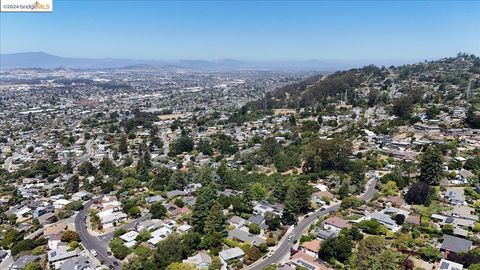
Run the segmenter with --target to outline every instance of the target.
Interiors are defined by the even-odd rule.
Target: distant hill
[[[287,85],[279,88],[272,92],[267,94],[264,98],[247,104],[246,109],[261,109],[266,107],[266,109],[307,107],[329,97],[335,96],[357,87],[364,83],[367,77],[366,75],[372,72],[378,72],[379,68],[372,65],[363,68],[337,72],[327,76],[319,75],[315,75],[307,78],[299,82]]]
[[[118,59],[112,59],[108,58],[102,59],[74,58],[65,58],[41,52],[26,52],[24,53],[2,54],[0,58],[0,65],[1,69],[24,68],[41,68],[48,69],[64,67],[65,68],[93,69],[100,68],[109,68],[129,66],[146,64],[159,65],[164,64],[159,62],[142,60]]]
[[[335,72],[327,76],[317,75],[309,77],[301,81],[281,87],[271,92],[267,93],[265,97],[247,104],[241,111],[245,111],[258,109],[295,108],[303,108],[322,103],[323,106],[336,102],[348,100],[350,105],[357,105],[368,100],[366,94],[370,94],[370,98],[381,95],[388,96],[403,94],[409,96],[413,102],[418,102],[423,92],[427,91],[432,96],[437,95],[430,89],[445,89],[447,84],[454,86],[448,91],[449,95],[461,95],[463,90],[473,81],[472,88],[478,88],[480,80],[476,74],[480,74],[480,58],[473,55],[459,54],[458,56],[432,61],[421,62],[414,64],[378,68],[374,65],[370,65],[359,68]],[[391,89],[392,82],[396,81],[397,91]],[[454,92],[452,89],[461,89]],[[467,78],[477,78],[471,80]],[[417,86],[422,84],[427,86]]]
[[[241,61],[233,59],[224,59],[216,61],[198,60],[193,60],[189,59],[174,61],[147,60],[135,59],[124,59],[104,58],[100,59],[94,58],[74,58],[62,57],[42,52],[21,52],[23,53],[0,54],[0,69],[4,70],[16,68],[41,68],[45,69],[60,68],[89,69],[121,68],[125,67],[140,66],[156,68],[170,68],[193,69],[216,70],[247,70],[251,69],[264,70],[299,70],[332,71],[360,66],[366,64],[359,61],[323,61],[319,60],[297,61],[274,61],[252,62]]]

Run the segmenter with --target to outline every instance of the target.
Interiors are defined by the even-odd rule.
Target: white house
[[[223,263],[228,265],[229,263],[230,262],[234,260],[242,260],[245,254],[242,249],[239,248],[239,247],[236,247],[232,248],[219,252],[219,256]]]
[[[64,199],[58,199],[53,202],[53,207],[56,209],[60,209],[64,208],[67,204],[71,203],[72,201]]]

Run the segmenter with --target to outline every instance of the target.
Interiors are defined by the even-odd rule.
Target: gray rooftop
[[[219,256],[225,260],[227,261],[229,260],[243,256],[245,254],[242,249],[241,249],[237,247],[229,249],[219,252]]]
[[[457,253],[465,252],[469,250],[472,245],[472,241],[450,235],[444,234],[443,236],[443,240],[442,244],[441,249],[451,251]]]
[[[261,244],[266,242],[265,240],[248,232],[236,228],[228,232],[228,238],[231,239],[238,239],[243,242],[249,242],[255,246],[257,246],[257,247]]]

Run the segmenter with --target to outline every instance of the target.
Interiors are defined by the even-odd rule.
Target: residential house
[[[192,183],[190,184],[186,186],[185,186],[183,191],[187,194],[193,193],[194,192],[198,189],[202,187],[203,186],[199,183]]]
[[[280,204],[271,204],[265,201],[263,201],[255,204],[253,208],[254,212],[263,216],[268,212],[272,212],[278,215],[282,215],[284,206]]]
[[[471,207],[462,205],[455,205],[452,210],[448,211],[445,212],[446,215],[459,218],[471,220],[476,221],[478,221],[479,217],[475,213],[475,209]]]
[[[145,198],[145,201],[149,204],[151,204],[155,202],[162,202],[166,200],[162,197],[163,196],[157,195],[153,196],[150,196]]]
[[[449,252],[460,253],[469,251],[472,245],[472,241],[446,234],[443,235],[443,240],[442,244],[440,248],[442,251]]]
[[[10,268],[10,270],[22,270],[26,267],[25,266],[31,263],[39,260],[41,258],[38,256],[29,255],[25,255],[16,259],[13,263]]]
[[[180,215],[183,214],[188,214],[191,210],[186,207],[179,207],[174,204],[169,204],[165,206],[170,215],[175,217]]]
[[[144,230],[149,231],[156,229],[163,225],[163,221],[158,219],[153,219],[149,220],[146,220],[141,222],[136,226],[136,230],[139,232]]]
[[[258,247],[259,245],[264,243],[266,242],[264,239],[254,235],[246,231],[236,228],[234,229],[229,231],[228,234],[228,238],[234,240],[232,239],[236,239],[242,242],[247,242],[252,244],[253,245]]]
[[[321,264],[317,261],[316,256],[311,256],[306,253],[302,251],[300,251],[296,253],[290,258],[290,260],[294,265],[299,267],[303,267],[310,270],[328,270],[328,267],[325,266]]]
[[[185,233],[191,230],[192,228],[192,226],[187,224],[184,224],[180,226],[177,229],[177,231],[181,233]]]
[[[258,215],[251,216],[248,220],[248,224],[257,224],[261,229],[265,230],[268,226],[267,227],[265,219],[263,215],[258,214]]]
[[[71,200],[76,201],[85,201],[91,198],[91,193],[90,193],[86,191],[82,190],[83,191],[79,191],[73,194],[72,193]]]
[[[333,200],[334,197],[333,194],[328,191],[319,191],[312,194],[312,201],[317,204],[324,205],[326,205],[328,200]]]
[[[465,202],[465,198],[463,188],[448,188],[445,193],[444,196],[445,199],[450,203],[456,205],[463,205]]]
[[[116,211],[115,213],[114,209],[108,209],[97,214],[99,217],[103,227],[106,228],[114,227],[114,225],[119,223],[127,219],[128,215],[124,213],[119,211]]]
[[[48,251],[47,256],[50,267],[54,269],[59,269],[61,264],[66,260],[78,256],[79,251],[75,249],[76,250],[68,251],[68,246],[58,246],[56,250],[54,250]]]
[[[351,224],[346,220],[342,218],[334,216],[334,217],[327,218],[323,223],[323,227],[327,230],[329,231],[333,231],[337,233],[339,233],[342,229],[351,227]]]
[[[323,230],[317,227],[315,230],[316,236],[317,234],[317,239],[324,240],[325,240],[332,237],[336,237],[338,234],[338,232],[334,231],[329,231]]]
[[[184,196],[188,194],[187,193],[181,190],[171,190],[173,191],[168,191],[166,194],[168,199],[169,198],[180,196]]]
[[[61,264],[60,269],[61,270],[92,270],[94,269],[94,265],[90,260],[88,257],[82,256],[77,256],[79,257],[74,257],[66,260]]]
[[[221,260],[223,263],[228,265],[231,262],[235,260],[243,260],[243,258],[245,254],[242,249],[238,248],[240,247],[235,247],[233,248],[232,248],[219,252],[219,256]]]
[[[314,257],[318,256],[318,253],[320,249],[320,241],[317,239],[313,239],[315,240],[308,241],[301,244],[301,250],[307,254]]]
[[[470,182],[475,176],[473,173],[468,170],[462,169],[457,173],[456,182],[453,184],[466,184]]]
[[[59,200],[55,200],[52,205],[56,209],[60,209],[64,208],[67,204],[71,203],[72,201],[64,199],[57,199]]]
[[[219,194],[223,195],[227,197],[233,197],[238,195],[242,193],[242,192],[235,190],[230,189],[226,189],[222,191],[219,191]]]
[[[400,228],[393,219],[389,216],[383,213],[379,212],[375,212],[371,213],[368,213],[366,216],[367,219],[371,219],[375,220],[384,225],[390,230],[394,232],[398,231],[399,227]]]
[[[157,243],[163,240],[169,235],[172,233],[172,230],[166,227],[162,227],[156,230],[151,233],[151,239],[148,240],[148,241],[152,246],[156,246]]]
[[[458,263],[454,262],[444,259],[443,258],[440,262],[438,270],[461,270],[463,269],[463,265]]]
[[[391,206],[398,207],[402,207],[406,203],[404,199],[402,197],[398,196],[389,196],[384,199],[385,202],[391,204]]]
[[[58,248],[58,246],[61,242],[61,234],[55,234],[57,235],[52,235],[48,237],[48,240],[47,245],[50,250],[54,250]]]
[[[194,264],[196,269],[208,269],[210,265],[212,260],[210,256],[204,251],[202,251],[191,257],[189,257],[181,262],[185,263]]]
[[[242,218],[237,216],[234,216],[230,218],[229,221],[230,224],[237,228],[240,228],[247,224],[245,223],[247,222],[246,220]]]
[[[134,247],[136,244],[136,238],[139,234],[138,232],[134,231],[130,231],[120,236],[119,238],[123,240],[125,245],[126,246],[130,248]]]

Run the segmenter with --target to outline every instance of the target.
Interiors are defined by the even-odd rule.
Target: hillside
[[[336,72],[327,76],[316,75],[297,83],[285,86],[267,94],[264,98],[246,105],[246,109],[304,108],[321,104],[326,105],[334,103],[346,102],[346,105],[357,105],[372,106],[379,102],[390,104],[404,96],[416,103],[427,97],[435,97],[434,101],[468,100],[472,102],[476,96],[479,85],[480,59],[474,55],[460,54],[455,57],[432,61],[394,67],[378,67],[371,65],[356,69]]]

